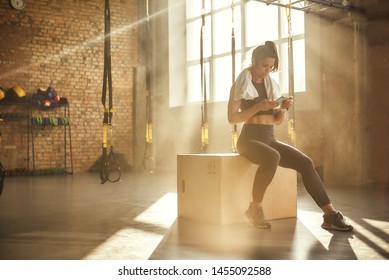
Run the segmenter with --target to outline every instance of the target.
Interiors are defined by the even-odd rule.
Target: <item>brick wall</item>
[[[103,72],[104,1],[100,0],[71,1],[49,0],[28,1],[24,10],[17,11],[10,8],[7,1],[0,2],[0,83],[4,89],[19,85],[31,96],[40,87],[48,88],[50,81],[60,96],[67,98],[70,104],[71,128],[74,172],[87,171],[101,155],[102,127],[103,108],[101,98]],[[111,41],[112,55],[112,72],[115,114],[113,118],[114,146],[116,152],[124,155],[128,163],[132,166],[133,156],[133,122],[132,118],[133,86],[133,70],[138,64],[138,32],[136,23],[138,15],[138,3],[134,0],[110,0],[111,16],[111,29],[113,33]],[[2,136],[0,148],[0,160],[7,169],[27,166],[28,160],[25,152],[31,145],[27,146],[26,131],[27,122],[23,121],[14,121],[1,124]],[[63,128],[47,127],[34,132],[36,168],[54,168],[63,163]],[[49,111],[34,110],[32,115],[49,116],[63,113],[63,108]],[[9,112],[21,109],[14,106],[1,106],[0,111]]]

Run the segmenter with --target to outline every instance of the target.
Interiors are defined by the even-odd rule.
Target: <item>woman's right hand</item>
[[[267,111],[273,109],[278,106],[278,103],[276,101],[272,101],[268,99],[265,99],[258,103],[257,102],[258,107],[258,111]]]

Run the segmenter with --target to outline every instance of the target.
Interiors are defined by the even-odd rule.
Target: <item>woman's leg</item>
[[[280,162],[280,166],[293,169],[300,173],[305,187],[307,191],[311,196],[319,207],[321,208],[325,207],[327,212],[327,205],[331,205],[330,199],[327,194],[322,181],[315,169],[314,165],[311,159],[303,153],[297,149],[291,146],[281,142],[276,141],[270,145],[280,153],[281,157]]]
[[[252,191],[252,200],[246,212],[246,216],[256,227],[261,229],[270,228],[271,224],[266,219],[262,207],[262,201],[266,190],[273,178],[279,163],[280,155],[277,151],[261,141],[258,141],[241,137],[238,146],[239,153],[253,163],[259,165],[254,179]]]
[[[274,149],[268,145],[262,142],[254,140],[248,140],[243,142],[245,143],[240,142],[238,147],[239,153],[253,163],[259,165],[254,179],[252,192],[253,202],[257,203],[261,203],[263,199],[265,191],[272,180],[279,164],[280,158],[280,154]]]
[[[271,144],[271,146],[279,152],[281,156],[280,162],[280,166],[294,169],[300,173],[305,187],[311,196],[324,213],[323,217],[324,221],[321,228],[328,229],[333,229],[343,231],[350,231],[354,229],[351,225],[347,224],[341,212],[336,210],[330,201],[325,189],[322,181],[316,171],[312,160],[307,156],[295,148],[291,146],[278,141]]]

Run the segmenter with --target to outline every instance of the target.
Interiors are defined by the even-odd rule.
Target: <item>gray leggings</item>
[[[237,147],[239,153],[253,163],[259,165],[254,180],[252,194],[254,202],[262,202],[266,190],[273,178],[278,165],[286,168],[290,168],[295,170],[301,174],[304,186],[316,203],[321,208],[331,202],[326,192],[322,181],[316,171],[313,163],[311,159],[303,153],[291,146],[283,143],[275,139],[274,134],[274,127],[271,125],[257,125],[245,124],[242,129],[238,142]]]

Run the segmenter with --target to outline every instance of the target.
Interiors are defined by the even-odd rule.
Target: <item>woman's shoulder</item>
[[[249,68],[244,68],[239,74],[237,78],[236,77],[236,81],[241,80],[239,79],[243,79],[247,77],[247,75],[251,75],[251,71],[250,73]]]

